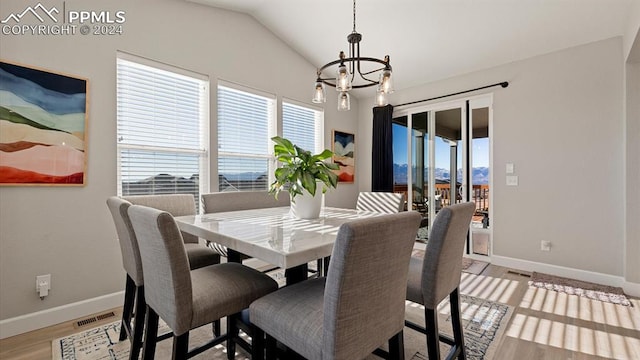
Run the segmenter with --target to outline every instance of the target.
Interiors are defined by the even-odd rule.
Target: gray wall
[[[211,128],[215,131],[215,82],[218,78],[277,94],[279,102],[283,97],[310,104],[316,68],[249,16],[175,0],[66,1],[67,9],[127,11],[123,36],[9,36],[1,35],[0,52],[4,60],[40,67],[89,79],[88,164],[86,186],[66,188],[42,187],[0,187],[0,319],[6,319],[122,291],[125,277],[113,226],[105,202],[108,197],[116,194],[116,51],[122,51],[209,75],[211,82]],[[335,97],[329,97],[325,109],[325,144],[330,149],[331,128],[355,132],[357,125],[357,112],[337,113]],[[353,206],[357,192],[357,185],[344,185],[328,195],[325,203],[336,206]],[[37,298],[35,290],[35,275],[52,273],[52,290],[44,302]],[[20,12],[26,7],[24,0],[2,0],[2,13]]]
[[[627,37],[634,40],[627,42],[631,43],[625,65],[626,95],[626,122],[625,126],[626,142],[626,192],[625,196],[626,204],[626,249],[625,276],[629,281],[640,283],[640,235],[640,188],[637,184],[640,184],[640,2],[636,2],[635,21]]]
[[[494,255],[619,276],[623,276],[624,243],[623,224],[624,213],[623,198],[624,151],[623,142],[623,54],[621,38],[614,38],[516,62],[490,69],[394,93],[391,99],[393,105],[433,97],[503,81],[510,81],[508,89],[495,88],[493,106],[493,155],[494,183],[492,188],[494,212],[492,222],[494,238]],[[371,138],[371,115],[365,104],[361,104],[359,132],[361,138]],[[506,187],[504,169],[507,162],[514,163],[519,180],[518,187]],[[551,240],[552,252],[540,252],[540,240]],[[370,157],[361,156],[358,161],[360,168],[370,167]],[[360,189],[370,188],[370,180],[360,177]]]

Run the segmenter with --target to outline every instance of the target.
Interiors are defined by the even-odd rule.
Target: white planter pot
[[[304,190],[302,195],[298,195],[293,199],[291,201],[291,216],[302,219],[318,219],[321,210],[322,200],[322,192],[321,188],[317,188],[315,196],[313,196],[305,190]]]

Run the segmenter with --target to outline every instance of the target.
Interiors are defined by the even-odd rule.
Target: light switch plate
[[[507,176],[506,179],[506,185],[511,186],[517,186],[518,184],[518,176],[511,175],[513,176]]]
[[[506,166],[506,174],[513,174],[514,172],[514,164],[512,163],[507,163]]]

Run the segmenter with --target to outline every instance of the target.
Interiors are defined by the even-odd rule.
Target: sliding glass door
[[[489,110],[490,98],[480,100],[474,99],[449,102],[394,111],[393,130],[394,174],[394,192],[403,192],[407,200],[407,208],[421,213],[423,217],[423,234],[427,234],[437,213],[444,207],[460,202],[475,201],[477,209],[470,234],[467,250],[468,254],[489,255],[489,242],[490,238],[489,225]],[[481,247],[474,243],[474,238],[477,234]]]
[[[492,109],[490,98],[480,98],[469,101],[469,123],[471,143],[469,157],[471,173],[469,178],[470,186],[469,198],[476,203],[476,211],[472,223],[469,242],[468,253],[478,255],[486,256],[490,255],[491,241],[491,191],[490,143],[491,136],[490,122]]]

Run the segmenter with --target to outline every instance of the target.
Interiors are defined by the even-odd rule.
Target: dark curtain
[[[392,140],[392,127],[393,105],[386,105],[385,107],[373,107],[373,130],[372,153],[372,191],[389,192],[393,192],[393,163]]]

